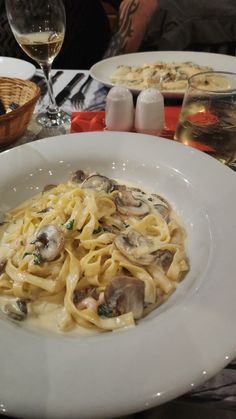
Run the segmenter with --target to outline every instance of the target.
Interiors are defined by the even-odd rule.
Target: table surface
[[[179,419],[195,419],[199,418],[204,419],[209,417],[212,419],[231,419],[236,418],[236,360],[203,385],[195,389],[191,392],[174,401],[142,413],[138,413],[134,415],[126,416],[127,419],[136,419],[140,418],[151,419]],[[22,137],[8,148],[12,148],[19,145],[42,138],[64,134],[70,132],[70,125],[49,129],[39,127],[35,120],[35,115],[41,110],[46,108],[48,101],[47,94],[36,106],[34,115],[26,131]],[[83,106],[80,110],[94,109],[103,111],[105,103],[105,91],[104,87],[95,81],[91,82],[86,92],[86,97]],[[55,83],[54,88],[55,95],[57,95],[67,84],[77,72],[83,72],[86,78],[90,72],[83,70],[64,70],[62,74]],[[62,106],[62,109],[69,113],[79,110],[73,107],[69,98]],[[74,88],[71,93],[70,97],[77,91],[85,79],[84,77]],[[7,412],[1,409],[0,404],[0,417],[6,417]],[[91,108],[95,101],[99,102],[97,97],[102,105]],[[0,151],[6,150],[8,147],[0,147]],[[37,69],[37,74],[43,74]],[[55,69],[52,74],[56,71]]]
[[[32,119],[25,132],[22,137],[15,142],[9,146],[0,146],[0,152],[23,144],[32,141],[53,136],[69,133],[70,131],[70,124],[61,127],[51,128],[43,128],[35,122],[35,117],[38,112],[45,110],[48,103],[48,95],[46,94],[42,99],[41,97],[36,105],[34,114]],[[70,96],[71,96],[76,92],[86,79],[90,73],[86,70],[64,70],[62,75],[58,78],[53,87],[55,96],[62,90],[75,75],[76,73],[80,72],[84,73],[84,77],[73,89]],[[82,108],[88,107],[93,97],[93,92],[97,89],[98,85],[95,81],[94,84],[91,83],[87,92],[86,93],[86,98]],[[69,98],[63,103],[62,109],[69,113],[69,114],[74,111],[79,111],[73,107]],[[35,74],[42,76],[42,72],[38,69]],[[52,70],[52,75],[55,74],[56,70]]]

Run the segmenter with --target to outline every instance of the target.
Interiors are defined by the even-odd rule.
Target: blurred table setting
[[[91,77],[89,70],[68,70],[52,70],[52,77],[54,94],[57,99],[60,93],[59,102],[60,106],[64,112],[71,116],[71,120],[60,126],[49,128],[41,126],[36,119],[38,114],[45,111],[48,105],[49,99],[45,79],[41,70],[37,70],[31,80],[39,86],[41,93],[34,110],[34,114],[26,130],[18,140],[10,144],[0,146],[0,151],[43,138],[74,132],[93,131],[97,131],[105,129],[105,112],[106,100],[110,87],[99,82]],[[173,139],[181,110],[183,97],[164,97],[164,107],[165,119],[164,128],[159,136],[169,139]],[[233,162],[230,167],[235,170],[235,162]],[[133,96],[135,105],[137,98],[137,94]]]
[[[41,93],[38,101],[35,107],[34,114],[24,134],[16,141],[6,146],[0,146],[0,150],[2,151],[9,148],[15,147],[22,144],[39,139],[52,136],[64,134],[70,132],[70,122],[61,126],[53,128],[45,128],[36,121],[37,114],[42,111],[45,110],[48,105],[48,97],[47,86],[43,74],[41,70],[37,70],[31,80],[39,86]],[[79,88],[89,77],[89,72],[85,70],[84,71],[66,70],[53,70],[52,73],[55,96],[61,92],[74,77],[79,72],[82,76],[81,80],[75,85],[71,92],[70,96],[77,92]],[[91,84],[88,91],[82,104],[80,104],[80,110],[86,109],[92,99],[94,90],[97,88]],[[64,110],[70,114],[74,111],[79,111],[76,107],[73,106],[71,100],[67,97],[62,104]]]
[[[60,103],[63,110],[72,116],[72,121],[77,115],[81,120],[84,112],[94,112],[90,114],[95,116],[95,112],[105,112],[106,98],[110,88],[102,84],[91,78],[88,70],[52,70],[53,87],[55,96],[59,95],[77,75],[82,76],[65,95],[65,99]],[[48,105],[48,98],[47,87],[41,70],[37,70],[31,80],[39,86],[42,92],[35,107],[34,114],[26,131],[18,140],[7,146],[0,146],[1,151],[23,144],[29,141],[33,141],[41,138],[63,134],[71,132],[71,122],[61,126],[45,129],[37,123],[36,118],[38,113],[45,109]],[[182,102],[182,98],[165,98],[165,126],[164,133],[167,138],[172,138],[175,130],[177,121],[181,110]],[[77,93],[82,90],[84,98],[76,101]]]

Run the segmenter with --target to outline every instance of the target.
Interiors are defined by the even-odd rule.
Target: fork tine
[[[90,75],[80,87],[78,91],[72,96],[71,101],[72,105],[77,109],[79,109],[81,108],[83,103],[85,99],[84,93],[83,92],[83,88],[85,87],[89,80]]]
[[[71,102],[74,108],[78,110],[82,109],[82,107],[84,100],[85,99],[83,93],[81,92],[77,92],[79,93],[76,98],[75,96],[72,101],[72,99],[71,98]]]
[[[80,87],[78,91],[72,96],[70,100],[71,100],[72,106],[76,108],[77,109],[82,109],[85,98],[84,92],[86,91],[85,87],[89,88],[88,87],[89,85],[92,80],[92,77],[89,75],[87,79],[85,81]]]

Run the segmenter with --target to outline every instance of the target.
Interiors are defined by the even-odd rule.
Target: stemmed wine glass
[[[13,33],[17,41],[26,54],[36,61],[40,66],[43,71],[47,83],[49,98],[49,104],[45,112],[40,113],[37,119],[40,124],[46,127],[53,127],[58,126],[70,121],[70,117],[57,106],[53,92],[51,76],[51,70],[52,62],[59,52],[63,43],[64,38],[66,21],[64,5],[61,0],[6,0],[6,10],[9,23]]]

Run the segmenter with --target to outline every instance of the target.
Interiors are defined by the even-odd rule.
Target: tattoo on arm
[[[113,56],[124,53],[127,45],[127,43],[133,34],[133,17],[137,10],[139,6],[140,2],[139,0],[132,0],[128,5],[123,11],[121,18],[119,20],[118,28],[116,32],[112,37],[109,45],[105,53],[104,58]]]

